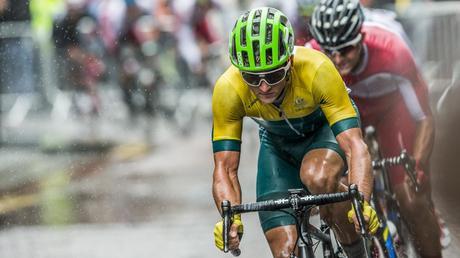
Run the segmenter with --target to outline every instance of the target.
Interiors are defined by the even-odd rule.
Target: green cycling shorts
[[[331,129],[326,122],[315,130],[304,137],[292,139],[288,139],[270,133],[261,126],[259,131],[260,147],[258,164],[257,183],[256,189],[257,195],[257,201],[288,197],[288,189],[299,188],[304,188],[308,191],[301,182],[299,173],[302,160],[305,154],[314,149],[325,148],[335,151],[343,158],[344,162],[346,162],[344,153],[340,148]],[[276,227],[295,224],[294,218],[288,214],[278,211],[265,211],[259,213],[260,222],[264,232]],[[285,210],[292,213],[292,209]]]

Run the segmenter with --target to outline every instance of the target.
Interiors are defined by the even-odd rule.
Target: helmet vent
[[[242,26],[244,27],[241,27],[240,34],[240,42],[243,47],[245,47],[247,43],[246,40],[246,26]]]
[[[260,53],[259,42],[260,41],[256,40],[252,42],[253,51],[254,55],[254,58],[256,66],[260,66],[261,64],[260,55],[261,57]]]
[[[272,41],[273,25],[271,24],[267,24],[266,27],[265,44],[270,44]]]
[[[288,21],[287,20],[287,16],[286,18],[283,14],[281,17],[280,15],[280,22],[285,28],[286,26]]]
[[[248,18],[249,14],[249,10],[247,13],[246,11],[243,15],[242,19],[241,20],[242,22],[246,22]]]
[[[272,48],[268,48],[267,50],[266,48],[266,61],[267,65],[271,65],[273,63],[272,56]]]
[[[282,59],[280,58],[285,55],[286,49],[284,43],[283,44],[284,34],[283,32],[280,28],[279,33],[279,54],[278,59]]]
[[[232,39],[232,57],[235,62],[237,59],[237,53],[236,48],[235,35]]]
[[[247,51],[242,51],[243,65],[247,67],[248,66],[249,66],[248,54]]]
[[[252,35],[254,36],[258,36],[260,32],[260,23],[258,22],[256,23],[254,23],[252,27]]]
[[[275,14],[275,13],[271,7],[270,9],[269,7],[268,12],[267,18],[270,19],[272,19],[273,21]]]
[[[257,11],[256,9],[253,19],[257,21],[260,21],[261,16],[262,12],[261,8],[260,10],[259,8]]]

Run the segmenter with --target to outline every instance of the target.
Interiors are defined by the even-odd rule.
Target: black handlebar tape
[[[271,211],[278,210],[286,208],[290,208],[296,205],[300,205],[304,206],[309,205],[320,205],[327,204],[344,201],[350,199],[349,193],[345,192],[339,193],[324,194],[312,195],[308,195],[303,197],[297,198],[286,198],[274,200],[270,200],[244,204],[232,206],[232,213],[244,213],[258,211]]]
[[[248,203],[239,205],[236,205],[232,207],[232,211],[236,213],[241,213],[259,211],[270,211],[282,209],[291,207],[291,203],[289,199],[287,198],[285,199],[269,200],[252,203]]]
[[[328,204],[345,201],[350,199],[350,197],[349,193],[345,192],[342,192],[338,193],[321,194],[315,195],[308,195],[304,197],[300,197],[299,204],[304,205],[321,205]]]

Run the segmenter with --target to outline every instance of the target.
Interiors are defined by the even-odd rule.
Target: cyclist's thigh
[[[288,197],[288,189],[299,188],[303,188],[299,175],[299,167],[295,166],[292,162],[287,161],[273,146],[265,142],[262,142],[260,148],[258,164],[257,185],[257,201],[280,198],[284,198]],[[289,225],[294,225],[295,221],[293,217],[280,211],[268,212],[259,212],[259,218],[264,232],[277,227]],[[292,209],[286,209],[286,211],[292,212]]]
[[[345,154],[338,144],[338,143],[333,133],[331,128],[326,124],[318,130],[315,133],[312,144],[309,146],[305,153],[307,153],[312,150],[319,149],[324,149],[331,150],[338,154],[346,164],[346,159]]]
[[[403,101],[401,101],[392,108],[392,109],[382,116],[382,120],[376,125],[377,137],[381,153],[383,157],[390,157],[399,155],[403,148],[407,150],[409,154],[413,155],[413,148],[415,140],[416,129],[416,125],[412,118]],[[404,182],[405,174],[404,168],[401,166],[394,166],[388,169],[391,182],[395,186]]]
[[[329,126],[325,125],[315,132],[312,143],[308,146],[302,159],[302,164],[301,171],[303,180],[310,178],[320,179],[323,178],[338,178],[337,173],[345,173],[346,159],[344,152],[339,146],[333,133]]]

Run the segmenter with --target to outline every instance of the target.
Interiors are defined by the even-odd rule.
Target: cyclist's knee
[[[320,164],[316,164],[302,167],[301,174],[301,179],[303,184],[314,194],[333,192],[336,191],[339,184],[339,179],[336,175],[339,173],[340,167],[328,165],[326,160]]]
[[[339,181],[335,176],[330,176],[330,168],[326,167],[320,168],[310,168],[303,172],[301,176],[303,184],[314,194],[327,193],[336,191],[337,187],[338,187]]]

